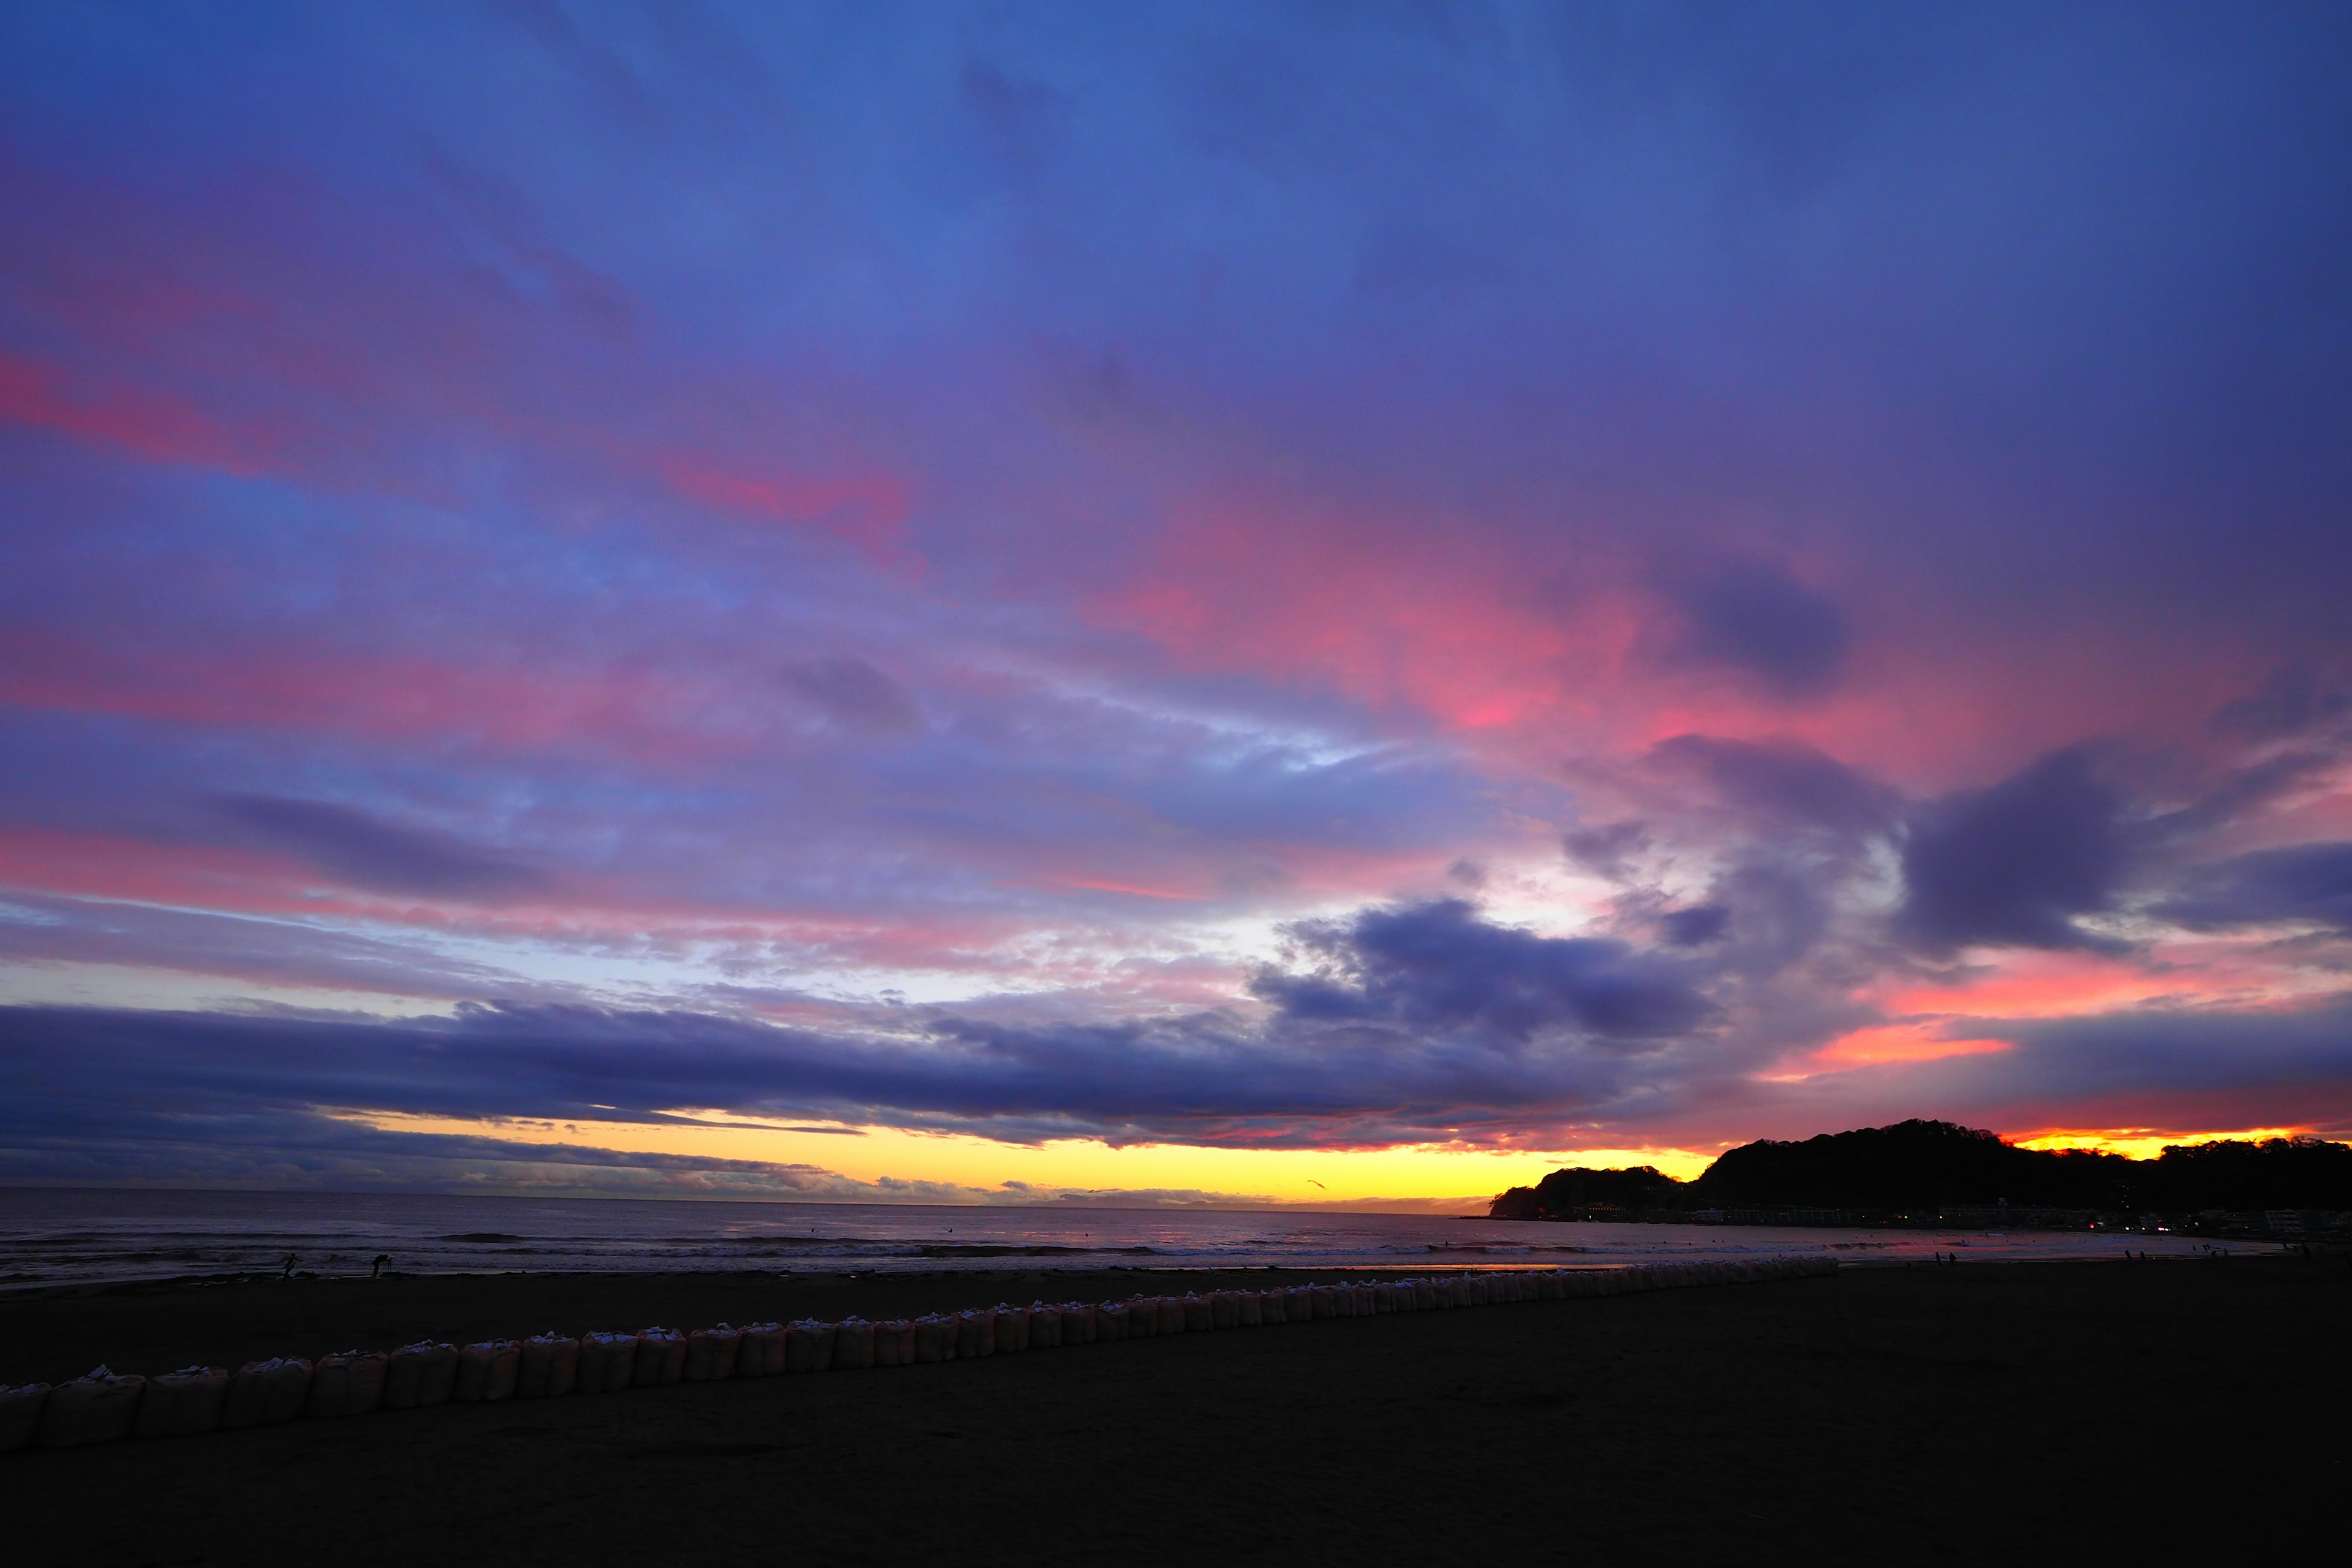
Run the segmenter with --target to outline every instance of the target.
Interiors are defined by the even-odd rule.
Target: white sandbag
[[[455,1346],[444,1342],[422,1342],[394,1350],[388,1359],[383,1405],[387,1409],[404,1409],[447,1402],[454,1385],[457,1353]]]
[[[1038,1302],[1028,1308],[1028,1347],[1033,1350],[1059,1348],[1063,1342],[1063,1327],[1061,1308]]]
[[[992,1309],[965,1310],[958,1315],[957,1359],[963,1360],[989,1357],[994,1353],[994,1312]]]
[[[342,1354],[330,1353],[318,1358],[306,1396],[303,1413],[306,1417],[317,1419],[341,1415],[348,1383],[348,1363]]]
[[[1238,1292],[1220,1290],[1211,1293],[1206,1297],[1211,1311],[1211,1329],[1221,1331],[1238,1327]]]
[[[1137,1294],[1125,1303],[1128,1312],[1126,1337],[1131,1340],[1149,1339],[1157,1336],[1159,1321],[1159,1299]]]
[[[581,1346],[580,1341],[551,1331],[522,1341],[515,1394],[518,1398],[560,1397],[575,1392],[578,1383]]]
[[[460,1348],[451,1398],[454,1403],[496,1402],[512,1398],[519,1376],[520,1354],[520,1342],[510,1340],[495,1340],[469,1344]]]
[[[637,1336],[630,1387],[665,1386],[682,1381],[687,1350],[686,1337],[673,1331],[657,1327],[642,1330]]]
[[[309,1418],[320,1419],[372,1413],[383,1404],[388,1358],[383,1352],[343,1352],[322,1356],[315,1363],[303,1410]]]
[[[381,1408],[384,1384],[388,1370],[388,1356],[381,1352],[345,1352],[350,1364],[349,1383],[344,1412],[347,1415],[371,1414]]]
[[[1334,1317],[1351,1318],[1357,1315],[1357,1299],[1355,1288],[1352,1283],[1343,1282],[1330,1288]]]
[[[37,1433],[45,1404],[52,1386],[44,1382],[0,1388],[0,1453],[13,1452],[29,1446]]]
[[[1130,1337],[1130,1309],[1127,1304],[1118,1302],[1104,1302],[1094,1308],[1093,1319],[1097,1342],[1104,1343],[1120,1342]]]
[[[1261,1326],[1265,1323],[1263,1299],[1259,1292],[1250,1290],[1239,1290],[1232,1293],[1235,1313],[1235,1327]]]
[[[1000,1303],[995,1310],[995,1353],[1001,1355],[1025,1352],[1029,1347],[1029,1313],[1027,1310]]]
[[[1313,1320],[1329,1320],[1339,1315],[1336,1290],[1330,1286],[1315,1286],[1308,1288],[1307,1293],[1310,1303],[1310,1315]]]
[[[1261,1325],[1284,1325],[1287,1321],[1287,1291],[1278,1289],[1257,1291]]]
[[[627,1389],[633,1378],[637,1336],[633,1332],[593,1331],[581,1338],[574,1390],[581,1394],[602,1394]]]
[[[740,1331],[723,1322],[711,1328],[694,1331],[688,1335],[681,1379],[690,1382],[719,1381],[734,1377],[741,1342]]]
[[[1096,1313],[1093,1306],[1076,1302],[1066,1302],[1059,1307],[1061,1341],[1065,1347],[1091,1345],[1096,1340]]]
[[[914,1364],[913,1325],[909,1320],[888,1320],[874,1324],[875,1367],[896,1367]]]
[[[854,1315],[835,1324],[832,1367],[835,1370],[866,1370],[875,1365],[875,1324]]]
[[[1213,1307],[1208,1300],[1194,1293],[1189,1293],[1181,1300],[1183,1315],[1183,1327],[1187,1332],[1211,1332],[1215,1328]]]
[[[217,1427],[229,1378],[226,1370],[198,1365],[149,1378],[142,1394],[132,1427],[133,1436],[145,1438],[187,1436]]]
[[[270,1358],[264,1361],[246,1363],[231,1380],[223,1410],[222,1426],[232,1429],[278,1424],[299,1415],[306,1400],[311,1363],[299,1358]]]
[[[70,1447],[121,1439],[131,1435],[146,1381],[142,1375],[117,1375],[102,1364],[90,1373],[52,1388],[40,1415],[39,1445],[45,1447]]]
[[[1183,1299],[1177,1297],[1161,1297],[1157,1299],[1157,1311],[1155,1333],[1159,1335],[1179,1334],[1187,1331],[1186,1311]]]
[[[914,1359],[917,1364],[934,1364],[953,1359],[957,1348],[958,1326],[954,1319],[933,1314],[914,1320]]]
[[[762,1377],[778,1374],[785,1371],[785,1329],[781,1323],[770,1321],[747,1326],[741,1330],[735,1373],[738,1378]]]
[[[786,1344],[788,1373],[824,1373],[831,1370],[835,1342],[835,1324],[814,1320],[805,1320],[788,1324]]]

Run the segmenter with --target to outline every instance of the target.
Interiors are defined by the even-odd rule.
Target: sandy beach
[[[913,1368],[425,1410],[0,1459],[19,1563],[563,1562],[1299,1561],[1491,1551],[1667,1562],[1809,1559],[1981,1560],[1990,1544],[2149,1556],[2223,1523],[2294,1532],[2351,1479],[2330,1423],[2350,1388],[2343,1341],[2352,1270],[2331,1259],[1848,1269],[1842,1277],[1266,1328]],[[942,1308],[1040,1296],[1125,1296],[1163,1277],[1119,1269],[1094,1275],[503,1277],[159,1287],[18,1297],[0,1303],[12,1377],[79,1372],[103,1356],[122,1371],[438,1337]],[[1282,1275],[1174,1276],[1181,1289]]]

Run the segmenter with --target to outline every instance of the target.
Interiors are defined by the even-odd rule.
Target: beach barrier
[[[513,1396],[519,1379],[521,1345],[515,1340],[480,1342],[461,1347],[457,1352],[456,1371],[450,1399],[455,1403],[499,1402]]]
[[[775,1322],[761,1322],[745,1327],[740,1332],[736,1368],[737,1377],[762,1377],[780,1374],[787,1371],[784,1325]]]
[[[131,1435],[146,1379],[137,1375],[118,1375],[103,1364],[83,1376],[55,1386],[50,1390],[40,1417],[39,1442],[42,1447],[68,1447],[118,1440]]]
[[[740,1331],[723,1322],[712,1328],[693,1331],[687,1335],[681,1380],[690,1382],[722,1381],[735,1376],[741,1342]]]
[[[461,1347],[425,1341],[389,1352],[340,1351],[317,1359],[268,1358],[236,1370],[195,1365],[152,1378],[116,1374],[105,1366],[65,1384],[0,1386],[0,1454],[30,1447],[69,1447],[133,1436],[162,1437],[433,1405],[599,1393],[677,1383],[921,1364],[1184,1333],[1468,1306],[1549,1300],[1832,1275],[1839,1264],[1826,1255],[1752,1262],[1643,1265],[1611,1268],[1500,1270],[1133,1297],[1123,1302],[1007,1305],[908,1319],[718,1325],[684,1334],[667,1329],[486,1341]]]
[[[577,1386],[582,1342],[550,1331],[521,1342],[515,1395],[519,1398],[557,1397],[573,1393]]]
[[[321,1356],[315,1365],[305,1402],[304,1415],[311,1418],[330,1418],[373,1413],[382,1405],[389,1357],[382,1352],[362,1352],[355,1350]]]
[[[35,1383],[13,1387],[0,1387],[0,1453],[16,1451],[30,1445],[38,1429],[41,1416],[51,1385],[46,1383]]]
[[[592,1331],[580,1339],[574,1390],[582,1394],[603,1394],[627,1389],[634,1375],[637,1335],[615,1331]]]
[[[142,1438],[189,1436],[211,1430],[219,1425],[228,1383],[226,1369],[204,1366],[193,1366],[150,1378],[141,1398],[133,1426],[133,1436]]]

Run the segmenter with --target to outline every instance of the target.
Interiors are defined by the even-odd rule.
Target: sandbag
[[[581,1338],[574,1391],[583,1394],[602,1394],[627,1389],[633,1381],[637,1335],[633,1332],[593,1331]]]
[[[957,1317],[958,1331],[956,1354],[957,1359],[984,1358],[994,1354],[994,1311],[991,1308],[962,1310]]]
[[[1159,1331],[1159,1299],[1137,1294],[1126,1303],[1128,1313],[1126,1337],[1131,1340],[1153,1338]]]
[[[995,1310],[995,1351],[997,1354],[1021,1353],[1029,1348],[1029,1310],[1000,1303]]]
[[[493,1340],[467,1345],[459,1349],[451,1400],[457,1403],[502,1401],[513,1397],[519,1376],[520,1354],[520,1342],[510,1340]]]
[[[0,1388],[0,1453],[12,1452],[29,1446],[37,1433],[43,1410],[51,1386],[44,1382]]]
[[[311,1371],[310,1362],[298,1358],[272,1358],[245,1364],[231,1380],[224,1405],[221,1426],[233,1429],[277,1424],[298,1416],[305,1402]]]
[[[522,1342],[515,1392],[518,1398],[559,1397],[574,1392],[578,1384],[581,1342],[551,1331]]]
[[[896,1367],[914,1364],[913,1323],[907,1320],[889,1320],[874,1324],[875,1367]]]
[[[383,1404],[389,1359],[383,1353],[349,1351],[322,1356],[315,1364],[305,1403],[304,1414],[314,1420],[372,1413]]]
[[[133,1436],[143,1438],[188,1436],[217,1427],[229,1378],[226,1370],[198,1365],[149,1378],[141,1397],[132,1429]]]
[[[786,1332],[786,1370],[793,1373],[827,1372],[832,1368],[835,1342],[835,1324],[814,1320],[803,1320],[788,1325]]]
[[[1262,1324],[1271,1325],[1283,1324],[1287,1321],[1287,1291],[1277,1289],[1257,1292]]]
[[[1535,1281],[1537,1300],[1554,1300],[1562,1299],[1564,1293],[1561,1279],[1557,1271],[1547,1270],[1537,1277]]]
[[[641,1331],[637,1336],[630,1387],[664,1386],[682,1381],[687,1350],[686,1337],[665,1328],[655,1327]]]
[[[1297,1286],[1286,1291],[1286,1310],[1288,1322],[1304,1323],[1313,1321],[1316,1315],[1314,1289],[1310,1286]]]
[[[422,1342],[394,1350],[388,1358],[383,1404],[384,1408],[404,1409],[447,1402],[453,1390],[457,1358],[456,1347],[445,1342]]]
[[[1234,1321],[1236,1327],[1262,1326],[1265,1321],[1263,1313],[1263,1300],[1258,1292],[1248,1290],[1232,1292],[1235,1317]]]
[[[1183,1329],[1190,1332],[1207,1332],[1214,1329],[1213,1308],[1208,1300],[1193,1293],[1189,1293],[1180,1300],[1183,1315]]]
[[[1229,1330],[1239,1326],[1238,1292],[1222,1290],[1212,1293],[1207,1299],[1210,1304],[1212,1315],[1211,1327],[1217,1330]]]
[[[737,1377],[761,1377],[778,1374],[785,1371],[785,1331],[782,1323],[763,1322],[748,1326],[741,1330],[736,1368]]]
[[[1155,1333],[1161,1335],[1186,1332],[1186,1310],[1183,1299],[1172,1297],[1158,1298]]]
[[[1098,1305],[1092,1310],[1096,1342],[1105,1343],[1121,1342],[1129,1337],[1130,1322],[1130,1310],[1126,1303],[1106,1302]]]
[[[53,1387],[40,1414],[39,1441],[42,1447],[69,1447],[116,1440],[130,1436],[147,1380],[139,1375],[117,1375],[102,1364],[85,1375]]]
[[[871,1322],[853,1316],[834,1325],[833,1366],[835,1370],[861,1370],[873,1368],[875,1362],[875,1325]]]
[[[303,1413],[307,1417],[316,1419],[341,1416],[348,1385],[348,1362],[342,1354],[330,1353],[320,1357],[314,1364],[313,1373],[306,1396]]]
[[[1356,1315],[1356,1300],[1353,1285],[1344,1283],[1326,1289],[1332,1307],[1332,1315],[1339,1318],[1351,1318]]]
[[[1041,1303],[1034,1303],[1028,1310],[1028,1347],[1034,1350],[1058,1348],[1063,1342],[1061,1309]]]
[[[684,1381],[696,1382],[726,1380],[735,1376],[741,1342],[741,1332],[723,1322],[711,1328],[694,1331],[688,1335],[681,1375]]]
[[[917,1364],[934,1364],[953,1359],[957,1349],[958,1325],[954,1319],[933,1314],[914,1320],[914,1359]]]
[[[1067,1302],[1059,1307],[1061,1342],[1064,1346],[1080,1346],[1092,1344],[1096,1338],[1096,1315],[1094,1307],[1082,1303]]]

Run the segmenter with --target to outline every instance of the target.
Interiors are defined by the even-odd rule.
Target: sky
[[[12,5],[0,25],[0,1182],[973,1202],[1465,1204],[1570,1162],[1695,1171],[1732,1144],[1933,1115],[2051,1146],[2352,1128],[2352,13],[2341,6],[539,4]]]

